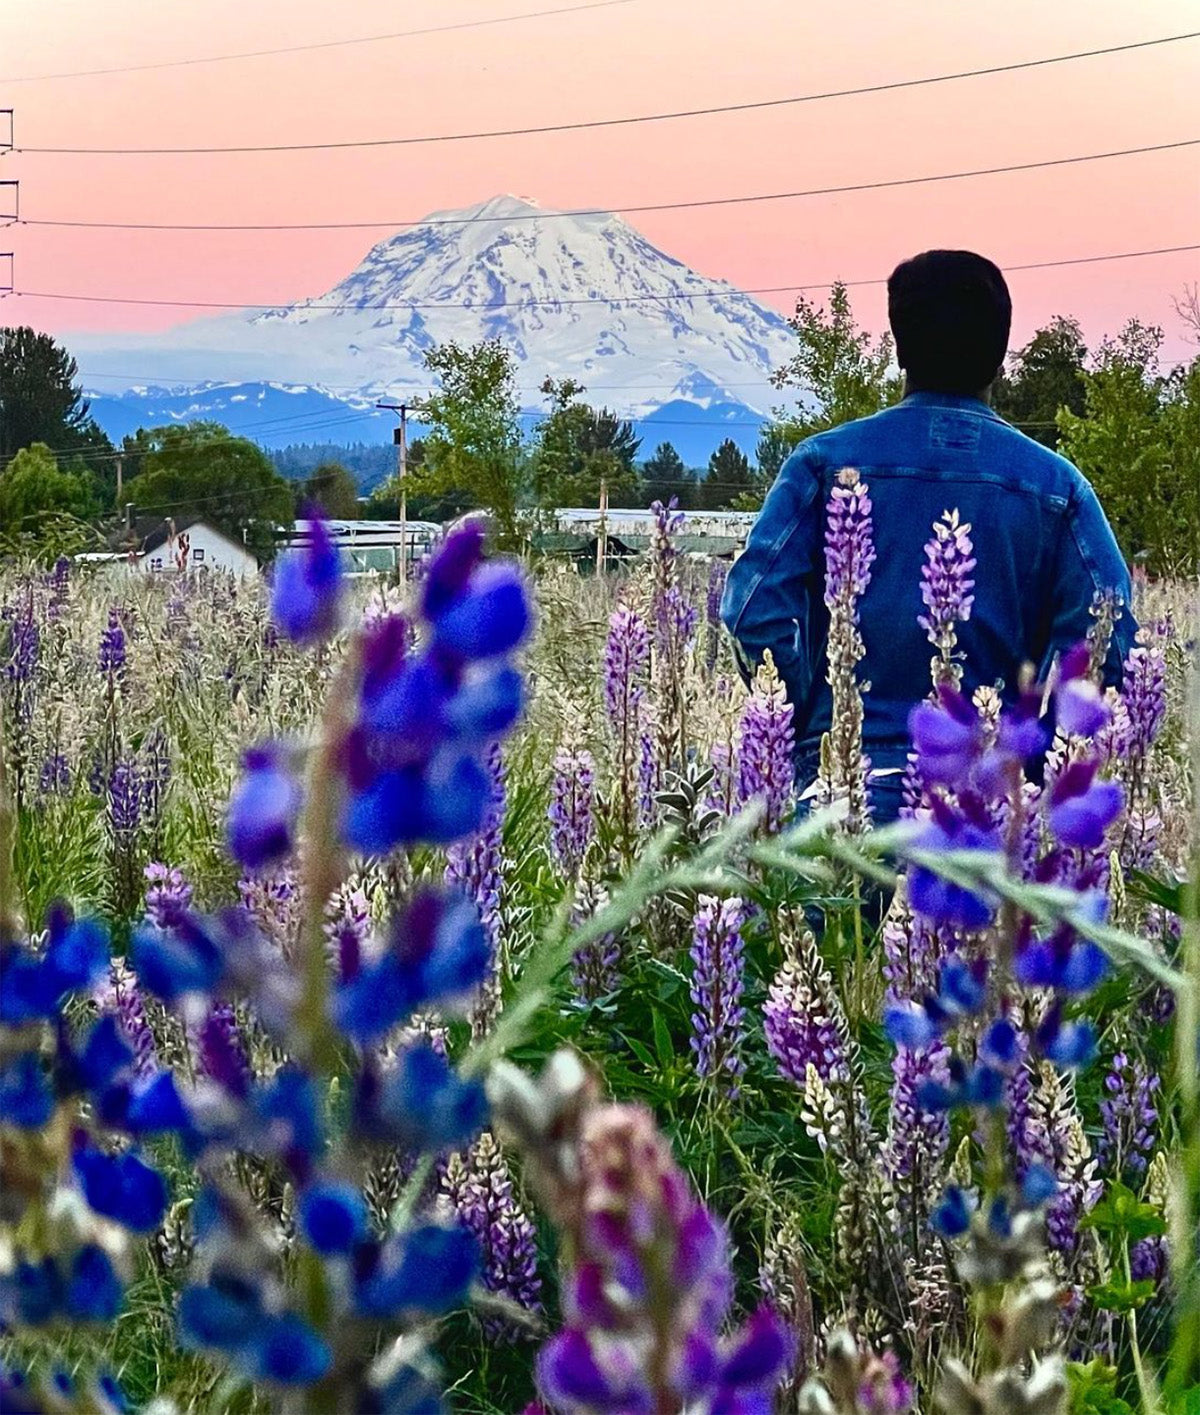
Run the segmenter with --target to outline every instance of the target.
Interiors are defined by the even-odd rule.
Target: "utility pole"
[[[377,402],[376,407],[397,413],[400,422],[394,433],[394,439],[397,449],[397,473],[399,484],[400,554],[400,572],[401,584],[406,584],[408,576],[407,549],[407,516],[406,493],[407,449],[407,421],[408,407],[407,403],[395,404]]]
[[[123,493],[123,454],[118,454],[116,458],[116,503],[120,504],[120,499]]]
[[[608,507],[608,499],[607,478],[602,475],[600,481],[599,504],[599,522],[597,540],[597,560],[596,564],[597,574],[602,574],[606,566],[607,554],[607,536],[606,515]]]

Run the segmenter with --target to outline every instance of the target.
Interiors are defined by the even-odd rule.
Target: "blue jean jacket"
[[[1022,665],[1030,661],[1045,674],[1055,654],[1084,638],[1092,621],[1089,610],[1097,591],[1112,590],[1130,605],[1129,572],[1089,482],[1071,463],[1014,429],[979,399],[915,392],[884,412],[816,435],[802,444],[782,466],[742,554],[730,569],[721,614],[737,644],[743,673],[770,649],[795,708],[797,770],[812,777],[822,734],[830,727],[831,695],[826,681],[828,617],[823,600],[825,507],[839,469],[856,467],[872,498],[876,559],[859,611],[866,655],[859,676],[871,685],[865,696],[864,746],[875,768],[889,770],[905,763],[910,709],[929,692],[932,647],[920,625],[923,548],[939,515],[955,508],[970,525],[975,554],[975,599],[969,620],[958,628],[965,691],[992,684],[1011,702]],[[1119,621],[1105,668],[1106,680],[1116,682],[1136,629],[1128,607]],[[890,818],[898,804],[898,780],[892,779],[877,805],[876,819]]]

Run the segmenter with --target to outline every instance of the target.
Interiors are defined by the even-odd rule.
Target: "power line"
[[[1200,38],[1200,30],[1191,32],[1012,63],[781,98],[638,115],[462,133],[444,133],[386,138],[300,143],[178,147],[20,147],[18,151],[45,154],[94,155],[174,155],[333,150],[458,142],[608,128],[774,108],[928,86],[958,80],[1028,70],[1082,59],[1135,51]]]
[[[483,302],[453,301],[366,304],[360,303],[323,303],[318,299],[300,302],[295,307],[310,310],[347,311],[474,309],[489,312],[502,308],[546,308],[599,304],[614,306],[657,302],[803,292],[830,288],[837,283],[849,288],[886,284],[887,276],[841,281],[836,280],[742,289],[724,285],[694,292],[673,291],[664,293],[606,297],[596,296]],[[257,303],[106,296],[47,291],[15,290],[9,298],[33,298],[77,302],[122,304],[142,306],[232,310],[271,310],[289,307],[278,302]],[[1198,251],[1199,243],[1008,265],[1004,267],[1008,274]]]
[[[476,215],[456,218],[404,219],[393,221],[290,223],[158,223],[22,218],[14,224],[45,227],[160,231],[310,231],[413,227],[467,226],[482,223],[509,223],[611,215],[615,212],[638,214],[775,202],[818,196],[896,188],[1052,168],[1200,146],[1200,137],[1124,149],[905,178],[887,179],[800,190],[659,203],[636,204],[502,215]]]
[[[510,23],[632,3],[632,0],[590,0],[589,3],[461,22],[444,24],[367,36],[227,54],[161,61],[115,67],[0,78],[0,83],[15,84],[183,67],[353,46],[405,38],[502,25]]]

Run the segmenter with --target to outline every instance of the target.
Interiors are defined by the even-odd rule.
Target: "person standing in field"
[[[830,728],[831,694],[826,679],[827,612],[823,601],[825,508],[840,470],[855,468],[872,498],[876,559],[859,611],[865,655],[864,749],[873,765],[874,820],[885,824],[899,813],[910,709],[929,692],[930,646],[921,625],[921,568],[934,521],[952,509],[971,525],[976,564],[973,608],[958,637],[965,693],[992,684],[1011,703],[1025,662],[1047,672],[1055,655],[1086,637],[1096,594],[1111,591],[1126,606],[1115,629],[1104,670],[1106,682],[1116,682],[1134,635],[1128,570],[1094,491],[1075,466],[1006,423],[989,405],[990,390],[1007,354],[1012,302],[1003,274],[991,261],[968,251],[933,250],[901,263],[888,280],[889,319],[905,381],[903,399],[894,407],[808,438],[784,463],[741,554],[729,574],[721,610],[746,675],[769,649],[795,709],[797,789],[816,776],[821,737]]]

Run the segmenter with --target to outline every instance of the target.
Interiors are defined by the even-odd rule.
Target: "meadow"
[[[915,719],[906,823],[872,829],[855,602],[869,579],[869,502],[847,487],[832,510],[860,550],[826,583],[835,720],[814,790],[791,776],[792,710],[769,664],[745,685],[717,616],[725,565],[677,553],[669,510],[645,561],[603,578],[554,561],[526,568],[532,627],[505,629],[523,582],[444,551],[415,586],[332,582],[298,561],[280,590],[204,573],[113,581],[60,566],[2,569],[5,820],[0,877],[6,972],[0,1048],[2,1409],[357,1410],[563,1411],[1052,1412],[1194,1411],[1200,1380],[1198,1002],[1194,789],[1189,703],[1195,587],[1140,582],[1134,611],[1142,629],[1118,692],[1094,683],[1119,604],[1097,602],[1091,641],[1061,663],[1054,739],[1037,740],[1046,693],[960,695],[954,628],[971,610],[969,528],[932,527],[924,599],[930,643],[930,697]],[[168,1188],[134,1223],[142,1172],[122,1164],[136,1150]],[[423,771],[412,819],[381,796]],[[447,888],[467,894],[478,922],[459,926]],[[79,931],[91,916],[107,922],[103,946]],[[1044,780],[1024,769],[1048,747]],[[459,743],[449,776],[436,752]],[[445,1234],[472,1236],[469,1258]]]

